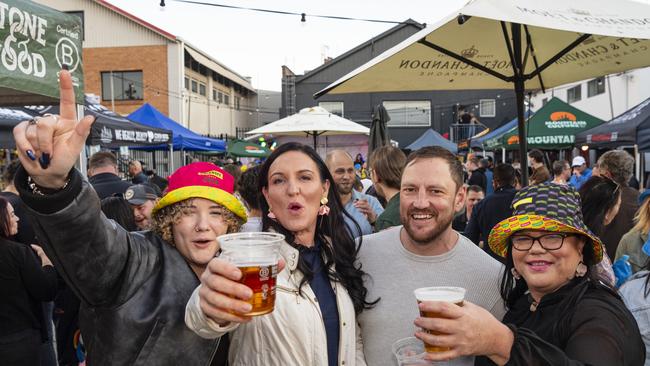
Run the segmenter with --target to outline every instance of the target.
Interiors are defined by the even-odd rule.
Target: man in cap
[[[573,158],[572,165],[573,173],[568,183],[577,190],[592,176],[592,171],[589,167],[588,169],[585,158],[581,156],[577,156]]]
[[[150,229],[152,212],[159,198],[156,193],[153,187],[146,184],[137,184],[128,188],[124,195],[125,198],[131,206],[133,210],[136,226],[141,230],[146,230]]]
[[[196,163],[179,168],[169,179],[169,188],[153,210],[153,231],[128,232],[101,214],[100,202],[95,192],[74,167],[75,162],[84,146],[94,118],[88,115],[79,121],[75,115],[74,92],[70,73],[63,69],[60,73],[61,116],[49,116],[21,123],[14,128],[14,136],[23,168],[18,171],[16,178],[17,188],[34,218],[37,235],[42,239],[44,249],[66,282],[81,299],[80,326],[88,356],[88,365],[225,365],[227,347],[220,339],[205,340],[186,328],[184,321],[185,306],[208,262],[219,251],[217,236],[237,231],[246,218],[245,208],[233,195],[233,177],[211,163]]]

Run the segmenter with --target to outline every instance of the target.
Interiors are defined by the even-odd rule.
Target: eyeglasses
[[[515,235],[511,236],[511,241],[512,245],[515,250],[524,251],[530,250],[535,242],[538,242],[542,248],[548,251],[557,250],[561,248],[566,238],[574,234],[554,233],[552,234],[548,234],[537,237],[534,237],[526,235]]]

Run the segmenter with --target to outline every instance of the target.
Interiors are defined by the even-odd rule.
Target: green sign
[[[239,140],[229,140],[227,148],[227,152],[231,155],[238,157],[266,157],[272,152],[267,148],[261,146],[257,144],[245,141]]]
[[[83,104],[82,34],[81,19],[76,16],[60,12],[28,0],[0,0],[0,104],[9,105],[45,104],[57,102],[59,97],[58,73],[65,65],[71,72],[77,103]]]
[[[529,148],[550,149],[561,149],[570,148],[574,143],[576,134],[599,125],[603,123],[603,121],[568,104],[557,98],[553,98],[530,117],[526,124],[527,128],[527,142]],[[503,147],[507,149],[517,149],[519,145],[518,127],[515,127],[498,138],[498,143],[494,146]]]

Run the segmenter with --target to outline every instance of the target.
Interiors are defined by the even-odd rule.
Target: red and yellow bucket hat
[[[169,176],[169,184],[163,196],[154,208],[153,213],[165,207],[190,198],[202,198],[210,200],[223,206],[245,221],[247,220],[247,216],[244,206],[234,195],[234,178],[226,171],[211,163],[203,162],[197,162],[182,167],[176,170],[173,174]]]
[[[580,196],[572,187],[550,183],[527,186],[516,194],[512,204],[513,215],[494,226],[488,237],[488,244],[491,250],[502,257],[506,256],[509,243],[509,237],[518,231],[525,230],[542,230],[556,232],[579,234],[591,239],[596,264],[601,261],[603,254],[603,242],[591,232],[584,223],[581,209]]]

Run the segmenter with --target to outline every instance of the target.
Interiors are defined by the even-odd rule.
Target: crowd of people
[[[148,179],[140,162],[129,163],[130,181],[121,180],[114,154],[100,151],[89,158],[87,177],[73,167],[93,122],[91,117],[76,119],[69,72],[61,71],[61,116],[49,116],[23,122],[13,130],[20,160],[7,170],[0,207],[0,360],[7,365],[77,365],[83,362],[93,365],[396,365],[390,345],[410,335],[442,350],[425,354],[427,360],[455,365],[642,365],[649,361],[650,261],[650,193],[630,186],[635,159],[622,149],[602,154],[590,170],[584,156],[548,164],[542,151],[530,150],[531,184],[522,187],[521,175],[513,164],[496,164],[489,157],[469,156],[465,163],[443,147],[425,147],[407,154],[393,146],[378,147],[366,159],[335,149],[322,158],[312,147],[292,142],[278,146],[262,164],[244,170],[235,164],[219,166],[209,162],[193,162],[178,169],[164,181]],[[242,270],[220,255],[220,234],[263,231],[284,234],[277,270],[274,312],[250,317],[252,289],[241,282]],[[414,289],[433,286],[462,287],[467,292],[461,304],[431,301],[415,302]]]

